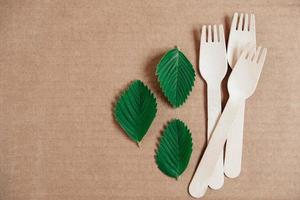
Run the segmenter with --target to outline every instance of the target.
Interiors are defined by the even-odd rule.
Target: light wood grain
[[[205,24],[224,24],[227,36],[230,26],[230,18],[235,11],[244,12],[252,12],[256,15],[257,43],[268,48],[268,55],[257,90],[254,95],[247,103],[245,114],[243,167],[241,175],[238,179],[232,180],[226,179],[223,189],[216,191],[209,191],[204,199],[228,199],[232,200],[247,199],[284,199],[295,200],[300,198],[300,94],[299,89],[300,65],[300,0],[210,1],[212,0],[170,1],[77,0],[29,1],[1,0],[0,8],[0,199],[7,200],[82,200],[95,199],[108,200],[112,199],[133,200],[172,200],[193,199],[188,195],[187,188],[204,145],[206,132],[205,93],[204,83],[197,72],[194,90],[184,106],[176,110],[171,108],[159,89],[155,76],[155,67],[163,53],[177,44],[198,70],[199,28]],[[129,140],[113,120],[112,107],[116,97],[133,79],[141,79],[154,91],[158,99],[158,111],[157,116],[139,148]],[[168,178],[157,169],[154,160],[154,152],[158,138],[166,121],[176,117],[182,119],[188,124],[193,134],[194,149],[189,166],[179,181]]]

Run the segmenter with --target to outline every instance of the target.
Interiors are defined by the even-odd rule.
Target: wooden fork
[[[210,139],[207,147],[189,186],[189,192],[193,197],[198,198],[203,197],[206,191],[208,182],[214,171],[214,169],[222,151],[225,143],[229,135],[229,132],[237,117],[242,105],[248,97],[249,97],[253,94],[257,85],[267,53],[267,49],[259,47],[255,52],[251,47],[243,51],[234,68],[230,76],[227,84],[230,97]]]

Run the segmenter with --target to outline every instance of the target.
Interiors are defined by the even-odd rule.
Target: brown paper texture
[[[295,200],[300,199],[300,61],[300,0],[213,1],[209,0],[169,1],[81,0],[27,1],[1,0],[0,5],[0,200],[88,200],[92,199],[109,200],[173,200],[192,199],[187,192],[187,187],[197,164],[205,143],[206,128],[205,85],[198,72],[198,61],[200,27],[205,24],[224,24],[227,37],[229,31],[231,18],[234,12],[252,12],[256,15],[257,43],[268,48],[268,55],[258,87],[253,96],[247,101],[245,119],[244,156],[241,176],[235,179],[226,179],[223,189],[216,191],[209,190],[204,199],[213,200],[264,200]],[[141,79],[154,91],[158,102],[158,113],[139,149],[124,133],[114,121],[112,113],[113,105],[121,91],[134,79]],[[154,159],[156,145],[164,125],[172,118],[179,118],[187,123],[191,130],[194,144],[194,149],[189,166],[178,182],[166,176],[157,169]],[[155,67],[163,53],[176,45],[181,49],[193,64],[197,74],[194,88],[186,103],[178,109],[172,109],[163,96],[155,77]],[[224,84],[224,104],[228,95]]]

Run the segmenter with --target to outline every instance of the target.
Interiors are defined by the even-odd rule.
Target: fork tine
[[[202,27],[201,40],[201,44],[205,43],[206,41],[206,25],[205,25],[203,26]]]
[[[248,48],[243,50],[239,58],[240,60],[241,58],[245,59],[249,52],[250,48],[248,46]]]
[[[219,41],[221,42],[225,42],[225,38],[224,33],[223,25],[219,25]]]
[[[240,58],[245,59],[249,59],[250,58],[249,54],[250,55],[252,51],[253,53],[253,48],[255,53],[255,47],[253,45],[249,45],[245,48],[244,49],[241,54],[239,58],[240,60]]]
[[[242,30],[243,22],[243,13],[241,13],[239,19],[238,26],[238,30]]]
[[[251,46],[249,49],[247,57],[247,59],[252,61],[254,56],[256,55],[256,50],[255,46]]]
[[[263,66],[267,53],[267,48],[263,48],[261,55],[259,58],[258,63],[260,66],[261,68]]]
[[[248,14],[245,14],[244,25],[243,31],[244,29],[244,31],[248,31],[249,30],[249,26],[248,28],[249,24],[248,21],[249,23]]]
[[[253,62],[258,62],[258,58],[260,54],[261,48],[260,46],[259,46],[256,51],[253,59],[252,58]]]
[[[211,31],[212,33],[211,29],[211,25],[208,25],[208,42],[212,42],[212,34]]]
[[[249,31],[254,31],[255,33],[255,15],[253,14],[251,14],[250,19],[250,24]]]
[[[213,40],[214,42],[218,42],[219,41],[218,36],[217,27],[215,24],[213,27]]]
[[[238,17],[238,13],[234,13],[234,14],[231,25],[231,30],[237,30],[237,23]]]

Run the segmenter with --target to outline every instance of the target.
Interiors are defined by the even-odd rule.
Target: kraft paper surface
[[[199,74],[198,68],[200,27],[205,24],[224,24],[227,39],[234,11],[252,13],[256,15],[257,44],[268,48],[268,54],[256,92],[247,101],[245,115],[242,174],[236,179],[226,179],[223,188],[217,191],[209,190],[203,199],[208,200],[300,200],[300,16],[300,0],[243,0],[239,1],[227,0],[216,1],[208,0],[171,1],[109,0],[58,0],[32,1],[0,0],[0,200],[7,200],[143,200],[173,200],[194,199],[187,193],[187,188],[205,146],[206,126],[206,84]],[[157,116],[143,140],[140,149],[128,138],[113,118],[112,109],[121,91],[127,87],[129,83],[136,79],[141,79],[157,96],[158,108]],[[171,118],[179,118],[188,125],[192,133],[194,149],[187,169],[177,181],[166,176],[156,167],[154,156],[158,141],[164,126]],[[185,104],[177,109],[173,109],[163,95],[155,76],[156,66],[164,53],[177,45],[193,65],[196,72],[195,86]],[[224,106],[228,97],[226,81],[230,73],[230,69],[222,86]]]

